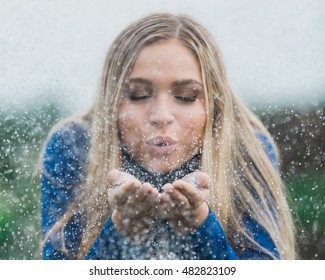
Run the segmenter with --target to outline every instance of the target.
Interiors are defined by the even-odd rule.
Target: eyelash
[[[145,92],[145,94],[139,96],[136,94],[137,90],[129,90],[128,94],[131,101],[139,101],[147,99],[152,97],[152,93],[147,93],[146,94],[147,91],[140,90],[144,92]],[[195,95],[189,97],[175,94],[173,96],[176,100],[187,103],[191,103],[196,101],[199,95],[200,94],[196,91],[193,92]]]
[[[150,97],[151,97],[151,93],[150,93],[146,90],[140,90],[134,89],[130,89],[128,92],[129,99],[133,101],[136,101],[146,99]]]
[[[179,96],[174,96],[174,98],[183,102],[191,103],[192,102],[196,101],[198,97],[198,94],[194,95],[196,96],[187,97]]]
[[[129,96],[129,99],[133,101],[137,101],[146,99],[152,97],[150,96],[138,96],[140,97],[136,96]]]

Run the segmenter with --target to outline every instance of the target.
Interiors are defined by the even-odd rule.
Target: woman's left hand
[[[209,210],[206,200],[208,199],[209,193],[208,187],[209,181],[209,176],[203,172],[197,171],[186,176],[182,179],[176,181],[171,184],[167,184],[163,186],[164,193],[160,195],[160,198],[157,209],[159,218],[169,220],[174,231],[182,235],[185,235],[189,233],[194,229],[198,228],[204,221],[207,218]]]

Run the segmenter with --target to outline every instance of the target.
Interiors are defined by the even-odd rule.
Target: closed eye
[[[143,100],[147,99],[151,97],[151,95],[141,93],[139,94],[140,93],[129,92],[129,99],[133,101],[136,101]]]
[[[198,97],[198,94],[196,94],[196,95],[188,97],[188,96],[175,95],[174,98],[181,101],[190,103],[196,101]]]
[[[152,95],[153,90],[151,86],[145,83],[137,82],[131,82],[133,83],[129,83],[126,85],[125,92],[130,100],[134,101],[138,101],[150,98]]]
[[[179,101],[191,103],[197,100],[200,94],[200,90],[198,87],[194,86],[190,86],[186,85],[188,86],[176,86],[172,91],[172,93],[175,99],[179,100]]]

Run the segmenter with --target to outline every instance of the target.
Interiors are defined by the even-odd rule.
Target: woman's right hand
[[[109,172],[108,179],[112,187],[110,188],[108,198],[109,196],[109,203],[113,210],[112,215],[112,220],[118,231],[129,239],[138,243],[142,243],[146,241],[152,222],[158,197],[158,190],[148,183],[141,184],[135,177],[125,172],[114,169]]]

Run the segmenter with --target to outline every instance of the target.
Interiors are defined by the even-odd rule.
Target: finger
[[[155,201],[157,200],[156,196],[158,196],[158,190],[154,189],[149,183],[145,183],[139,187],[137,187],[133,193],[129,193],[128,198],[124,201],[123,205],[119,205],[119,212],[124,216],[128,217],[133,218],[141,216],[143,218],[150,216],[151,218],[153,211],[152,211]]]
[[[182,180],[196,187],[201,188],[208,188],[210,180],[210,179],[207,173],[199,171],[196,171],[185,176]]]
[[[187,197],[173,186],[172,184],[168,184],[163,187],[164,192],[168,194],[172,203],[172,207],[177,207],[180,209],[187,209],[190,207],[190,203]]]
[[[153,187],[151,186],[146,189],[147,186],[143,186],[144,190],[143,189],[144,195],[142,196],[143,200],[139,202],[138,201],[137,208],[139,208],[139,211],[143,213],[143,216],[152,216],[156,211],[156,207],[159,193],[157,190],[153,190]]]
[[[113,207],[118,207],[123,205],[126,204],[130,197],[135,193],[137,189],[141,187],[141,185],[139,182],[135,182],[131,181],[131,182],[126,183],[116,188],[111,188],[109,191],[109,201]]]
[[[154,187],[149,183],[144,183],[143,185],[142,183],[143,190],[147,192],[148,192],[148,193],[151,197],[155,197],[158,196],[159,192],[158,189],[157,189]]]
[[[162,192],[164,193],[159,194],[158,198],[157,207],[157,212],[158,218],[163,219],[170,219],[173,215],[174,217],[175,213],[174,209],[175,205],[170,196],[166,192]]]
[[[182,180],[178,180],[173,183],[174,188],[183,194],[187,199],[192,207],[197,208],[201,203],[205,201],[205,200],[208,196],[208,191],[205,187],[204,189],[199,189],[191,184],[188,183]]]
[[[115,187],[126,183],[132,181],[138,181],[135,177],[130,174],[126,173],[128,172],[123,172],[117,169],[112,169],[114,170],[109,171],[107,178],[110,184]]]
[[[151,201],[152,204],[156,199],[159,193],[157,189],[153,188],[151,184],[147,183],[144,183],[142,186],[137,189],[133,196],[134,202],[136,204],[142,204]]]
[[[163,186],[164,192],[161,196],[161,202],[158,206],[158,212],[161,218],[170,219],[168,220],[173,219],[179,217],[183,217],[189,213],[190,209],[190,205],[186,197],[181,193],[174,188],[172,184],[165,184],[167,185]]]
[[[164,192],[159,194],[157,198],[158,198],[157,205],[157,211],[159,214],[161,219],[171,218],[170,217],[171,215],[175,213],[174,210],[175,206],[176,206],[174,201],[171,199],[170,194],[169,196],[171,189],[169,189],[174,187],[170,184],[167,184],[163,186],[163,188]]]

